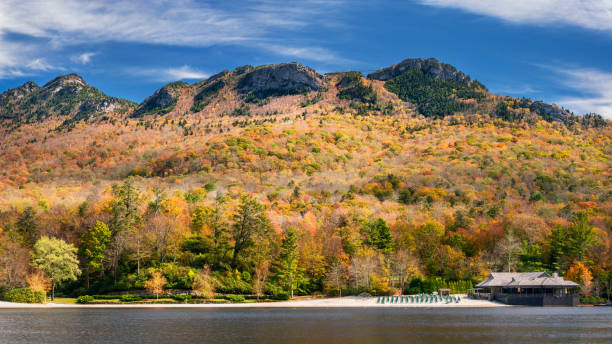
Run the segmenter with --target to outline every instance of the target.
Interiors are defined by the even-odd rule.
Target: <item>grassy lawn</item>
[[[64,298],[56,297],[54,301],[51,301],[51,298],[47,297],[47,302],[59,303],[72,304],[76,303],[76,298]]]

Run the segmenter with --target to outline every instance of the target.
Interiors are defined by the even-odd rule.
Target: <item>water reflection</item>
[[[0,310],[0,343],[233,343],[438,343],[489,343],[493,342],[514,343],[549,343],[553,342],[572,343],[612,343],[612,307],[575,307],[571,308],[503,308],[459,309],[443,308],[421,309],[410,308],[324,309],[86,309]]]

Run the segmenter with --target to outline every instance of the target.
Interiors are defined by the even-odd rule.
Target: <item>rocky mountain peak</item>
[[[1,94],[0,93],[0,97],[5,98],[10,98],[14,100],[17,100],[38,89],[39,89],[39,86],[35,83],[31,81],[29,81],[18,87],[11,89],[8,90]]]
[[[323,84],[323,77],[314,70],[295,62],[275,65],[267,65],[255,68],[246,72],[238,83],[238,92],[244,94],[252,93],[259,98],[264,98],[270,96],[279,96],[293,94],[297,94],[310,91],[317,91],[321,89]]]
[[[389,80],[411,69],[419,69],[426,75],[436,79],[457,81],[468,85],[472,83],[470,77],[459,71],[452,65],[440,62],[434,58],[408,58],[397,64],[379,70],[368,75],[368,79],[385,81]]]
[[[83,86],[86,86],[87,84],[83,79],[83,78],[78,75],[74,73],[70,73],[72,74],[62,75],[57,77],[50,81],[42,87],[45,88],[51,88],[60,86],[61,87],[71,84],[75,84]]]
[[[43,98],[45,98],[56,94],[61,95],[77,95],[82,88],[89,85],[80,77],[76,74],[75,73],[59,76],[49,82],[42,87],[42,94]]]

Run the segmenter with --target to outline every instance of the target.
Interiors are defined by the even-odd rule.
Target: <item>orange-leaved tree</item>
[[[592,287],[592,282],[593,278],[591,273],[587,267],[583,263],[579,261],[574,261],[573,265],[567,271],[566,278],[580,284],[581,291],[583,295],[587,296],[591,293]]]

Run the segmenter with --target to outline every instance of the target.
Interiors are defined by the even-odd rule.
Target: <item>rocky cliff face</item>
[[[560,122],[567,122],[574,117],[572,114],[565,110],[542,101],[534,101],[529,107],[530,111],[539,115],[545,120],[551,122],[555,121]]]
[[[451,65],[439,62],[437,59],[433,58],[423,59],[425,58],[409,58],[399,63],[372,73],[367,76],[369,79],[385,81],[389,80],[411,69],[419,69],[426,75],[436,79],[457,81],[470,86],[471,82],[470,77],[459,71]]]
[[[320,90],[323,84],[322,76],[312,69],[301,65],[297,63],[288,63],[286,64],[272,65],[255,68],[247,72],[239,81],[237,89],[240,94],[247,94],[251,93],[259,98],[264,98],[270,96],[279,96],[293,94],[298,94],[304,92]]]

